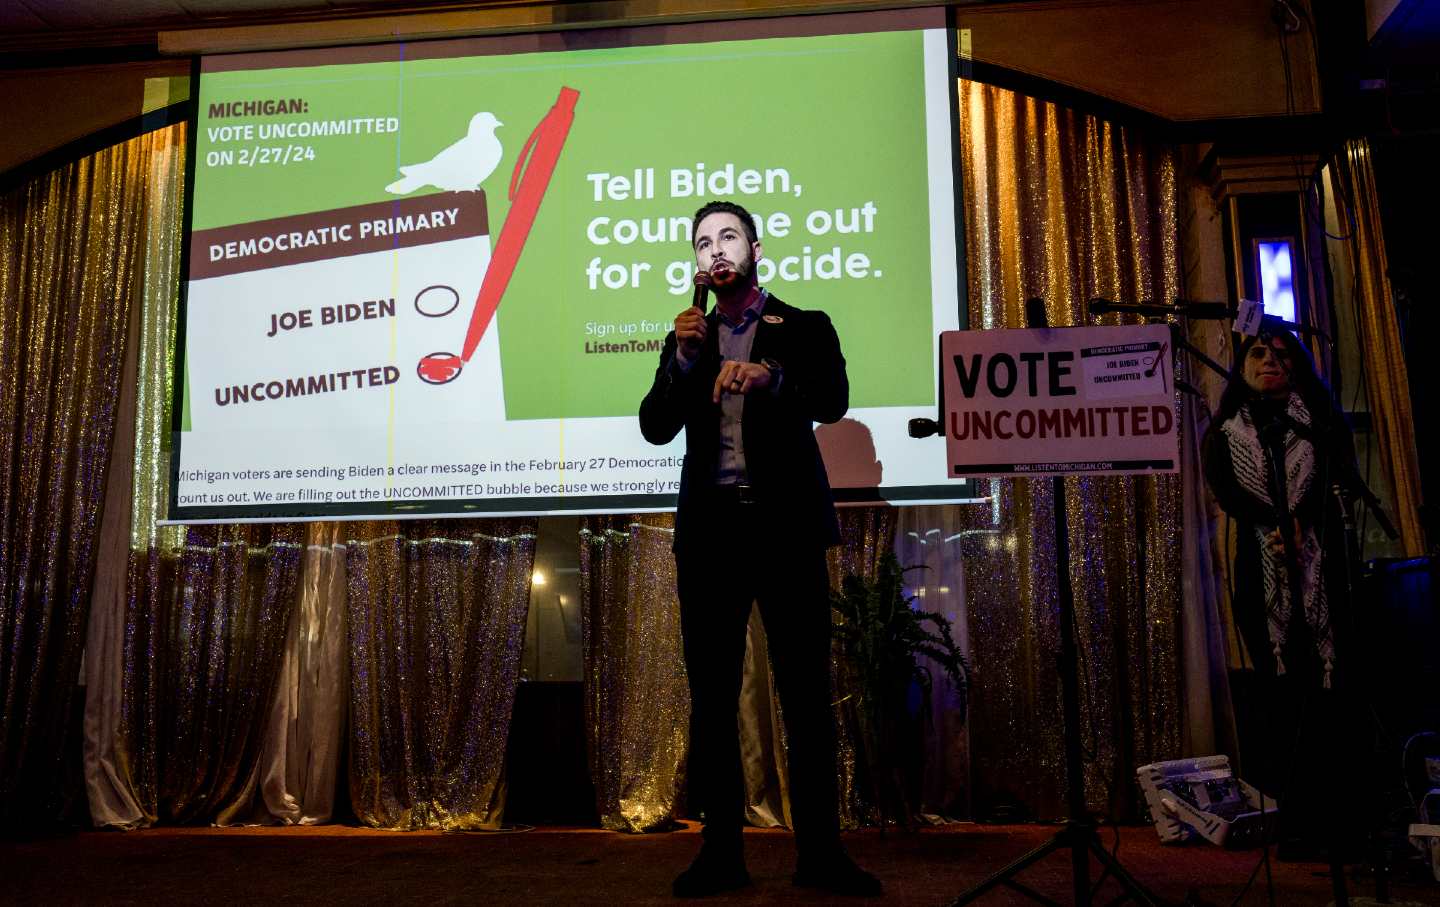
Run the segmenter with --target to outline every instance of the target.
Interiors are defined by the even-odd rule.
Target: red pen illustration
[[[454,380],[473,355],[498,308],[532,228],[572,125],[579,91],[563,86],[555,103],[530,135],[520,153],[510,182],[509,197],[512,203],[495,245],[489,266],[480,287],[460,355],[444,352],[431,353],[420,360],[417,371],[421,379],[432,384],[443,384]]]
[[[1168,339],[1161,346],[1149,368],[1145,373],[1146,378],[1152,377],[1156,372],[1165,363],[1165,356],[1168,350]],[[1168,392],[1168,378],[1162,370],[1162,385],[1165,391]]]

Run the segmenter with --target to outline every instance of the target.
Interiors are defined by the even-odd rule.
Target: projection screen
[[[203,57],[197,70],[172,436],[171,521],[185,522],[646,511],[674,507],[684,439],[656,448],[642,439],[635,414],[656,370],[661,342],[691,295],[690,217],[708,199],[729,198],[752,210],[761,228],[760,283],[793,306],[826,310],[837,328],[848,364],[852,404],[844,422],[816,428],[840,502],[964,500],[970,485],[947,478],[943,441],[906,437],[907,419],[936,416],[937,334],[964,326],[963,235],[959,222],[954,47],[943,9],[492,37]]]

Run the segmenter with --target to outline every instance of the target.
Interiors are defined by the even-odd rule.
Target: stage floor
[[[267,828],[165,828],[131,832],[90,832],[35,841],[0,842],[0,902],[24,904],[374,903],[387,904],[673,904],[669,884],[700,845],[695,825],[670,834],[635,836],[585,829],[547,827],[512,833],[389,832],[338,826]],[[845,835],[850,854],[884,881],[886,895],[872,904],[943,905],[967,887],[1048,838],[1054,827],[959,824],[912,833],[864,831]],[[1120,829],[1120,861],[1168,902],[1228,906],[1244,886],[1259,857],[1259,851],[1226,851],[1208,845],[1162,846],[1148,826]],[[705,900],[709,904],[820,904],[834,901],[790,886],[794,844],[789,832],[753,829],[746,832],[747,859],[755,886],[731,897]],[[1276,905],[1323,905],[1332,900],[1324,865],[1272,862]],[[1055,855],[1026,872],[1026,884],[1069,904],[1069,855]],[[1440,884],[1412,878],[1394,880],[1391,894],[1396,903],[1440,904]],[[1263,868],[1241,904],[1267,904]],[[1003,888],[980,902],[989,905],[1032,903]],[[1369,877],[1351,877],[1351,897],[1373,897],[1375,885]],[[1108,880],[1097,902],[1109,903],[1119,892]],[[1107,847],[1114,841],[1112,829],[1103,829]]]

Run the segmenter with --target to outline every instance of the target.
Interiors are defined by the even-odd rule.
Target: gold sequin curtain
[[[0,826],[53,821],[71,795],[63,778],[69,725],[88,618],[90,590],[130,314],[140,287],[147,198],[145,175],[155,140],[143,136],[36,177],[0,196]]]
[[[1101,119],[993,86],[962,80],[959,93],[971,328],[1023,328],[1025,299],[1043,297],[1051,326],[1087,323],[1083,303],[1094,296],[1128,300],[1178,297],[1176,157],[1173,148]],[[1125,818],[1139,813],[1132,771],[1141,763],[1178,756],[1181,739],[1180,661],[1182,485],[1175,476],[1079,477],[1065,480],[1071,557],[1068,565],[1076,598],[1086,779],[1091,808]],[[982,815],[1006,811],[1050,818],[1064,814],[1064,767],[1056,657],[1058,652],[1052,500],[1049,481],[1015,479],[988,482],[995,505],[967,508],[962,520],[980,547],[963,561],[974,669],[971,726],[975,809]]]
[[[535,546],[534,519],[378,522],[351,524],[346,554],[348,617],[351,669],[349,790],[355,815],[366,825],[396,829],[435,828],[453,830],[499,827],[504,805],[504,755],[521,661]]]
[[[602,828],[628,832],[660,831],[672,827],[681,805],[689,712],[688,688],[683,659],[673,556],[673,514],[583,517],[580,544],[580,590],[583,612],[583,660],[587,750]]]
[[[259,759],[293,607],[303,548],[303,532],[295,524],[190,527],[173,573],[163,568],[147,574],[147,579],[169,578],[170,583],[151,583],[134,594],[148,598],[157,625],[146,628],[160,644],[152,650],[154,671],[160,680],[152,737],[136,744],[155,753],[158,817],[164,821],[228,824],[250,809],[256,791]]]
[[[230,526],[191,528],[157,526],[168,497],[171,412],[183,199],[184,127],[177,125],[137,140],[147,156],[128,176],[146,195],[134,204],[143,259],[140,316],[132,321],[136,347],[118,403],[124,424],[118,427],[104,562],[96,583],[86,660],[85,777],[93,819],[99,825],[133,827],[162,822],[323,821],[329,817],[345,712],[350,711],[351,796],[362,822],[387,827],[471,827],[496,824],[503,799],[501,767],[520,654],[533,544],[531,523],[513,526],[475,521],[403,524]]]
[[[184,529],[156,527],[168,493],[168,439],[182,203],[184,127],[178,126],[156,131],[116,147],[142,156],[130,174],[133,238],[144,271],[135,277],[142,310],[135,326],[139,350],[125,365],[135,371],[115,400],[128,422],[115,427],[116,445],[131,450],[130,483],[112,483],[108,507],[131,510],[129,523],[107,520],[108,552],[129,538],[124,553],[102,559],[87,638],[86,779],[93,815],[98,823],[137,827],[158,821],[226,823],[248,815],[255,798],[263,738],[294,603],[303,539],[300,526],[219,526]],[[124,244],[128,237],[96,232],[96,243]]]
[[[1331,168],[1345,198],[1350,202],[1352,219],[1345,244],[1350,258],[1350,270],[1355,279],[1353,304],[1357,321],[1357,340],[1364,367],[1365,391],[1382,468],[1394,498],[1388,503],[1406,557],[1418,557],[1427,549],[1418,513],[1421,491],[1407,368],[1390,284],[1373,165],[1368,140],[1349,140]]]

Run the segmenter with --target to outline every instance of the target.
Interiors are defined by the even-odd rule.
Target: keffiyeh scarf
[[[1301,605],[1324,668],[1323,686],[1329,688],[1335,655],[1323,571],[1323,551],[1314,527],[1301,526],[1297,552]],[[1268,527],[1256,526],[1254,542],[1260,548],[1260,571],[1269,636],[1278,674],[1285,674],[1282,653],[1295,606],[1283,550],[1271,550]],[[1267,505],[1273,505],[1268,479],[1268,454],[1260,438],[1250,402],[1222,425],[1228,444],[1235,479],[1246,492]],[[1314,445],[1287,425],[1284,436],[1284,473],[1288,498],[1287,509],[1291,514],[1318,478]],[[1292,392],[1284,407],[1287,418],[1308,427],[1312,420],[1299,395]]]

